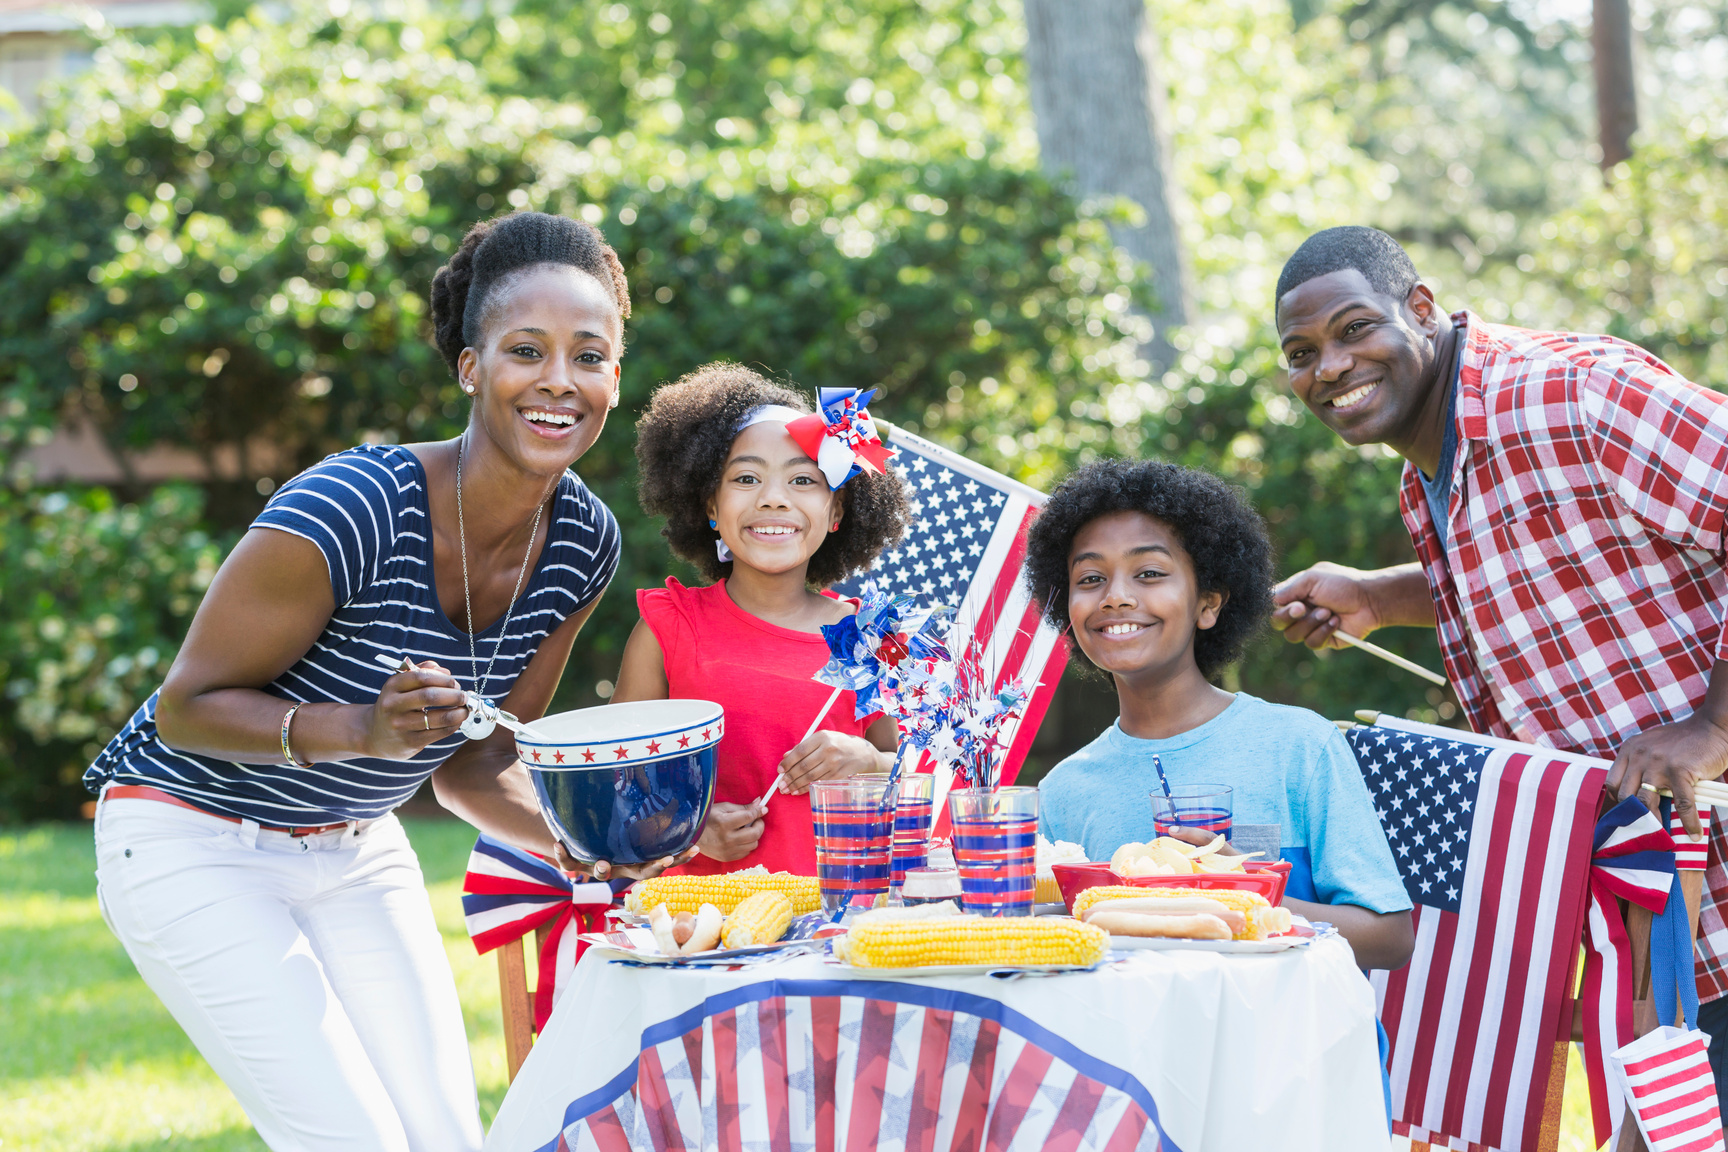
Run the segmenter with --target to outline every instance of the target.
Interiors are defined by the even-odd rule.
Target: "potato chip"
[[[1187,854],[1166,840],[1161,840],[1153,845],[1150,855],[1154,861],[1168,866],[1177,874],[1192,874],[1195,870],[1192,862]]]
[[[1112,855],[1110,861],[1110,868],[1121,876],[1122,870],[1128,861],[1138,859],[1147,855],[1150,850],[1147,844],[1136,842],[1132,842],[1119,847]]]

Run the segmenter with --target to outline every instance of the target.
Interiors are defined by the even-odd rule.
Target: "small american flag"
[[[1546,1103],[1559,1045],[1570,1036],[1571,990],[1585,911],[1595,813],[1607,767],[1602,761],[1399,720],[1384,719],[1348,733],[1414,907],[1416,950],[1407,968],[1372,974],[1389,1040],[1394,1130],[1440,1147],[1516,1150],[1541,1147]]]
[[[1030,696],[1021,718],[1005,725],[1000,738],[1006,746],[999,778],[1003,784],[1012,783],[1033,741],[1067,662],[1067,648],[1060,635],[1041,619],[1041,606],[1033,604],[1019,582],[1027,526],[1047,499],[1043,493],[971,462],[929,441],[878,421],[896,453],[892,463],[912,488],[916,520],[904,542],[882,556],[866,574],[838,587],[844,594],[855,595],[871,579],[891,591],[915,596],[923,603],[957,606],[948,646],[957,658],[972,650],[999,687],[1018,677]],[[952,782],[949,773],[939,773],[933,802],[939,828],[947,826],[945,796]]]

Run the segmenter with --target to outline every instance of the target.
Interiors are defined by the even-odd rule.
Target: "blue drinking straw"
[[[1163,791],[1167,800],[1172,801],[1172,809],[1174,810],[1172,790],[1166,775],[1159,756],[1155,753],[1152,757],[1153,765],[1157,773]]]

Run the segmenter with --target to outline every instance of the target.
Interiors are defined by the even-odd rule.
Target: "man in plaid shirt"
[[[1445,314],[1396,240],[1374,229],[1349,226],[1316,233],[1289,259],[1277,287],[1277,324],[1293,390],[1318,418],[1351,445],[1387,444],[1406,459],[1400,506],[1420,562],[1371,572],[1322,563],[1289,579],[1278,589],[1275,622],[1289,638],[1316,648],[1341,644],[1333,635],[1395,625],[1437,627],[1449,676],[1473,730],[1614,760],[1607,787],[1624,797],[1646,783],[1671,790],[1689,832],[1698,830],[1693,785],[1728,769],[1728,570],[1728,397],[1691,383],[1644,350],[1609,337],[1532,331],[1488,324],[1468,312]],[[1728,822],[1715,821],[1696,950],[1702,1029],[1728,1035]],[[1728,1044],[1711,1045],[1719,1094],[1728,1095]]]

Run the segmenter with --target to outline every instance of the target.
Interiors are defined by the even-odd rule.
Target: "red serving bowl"
[[[1209,873],[1121,878],[1112,871],[1107,863],[1053,864],[1052,870],[1070,913],[1079,894],[1091,887],[1121,885],[1165,888],[1228,889],[1258,892],[1275,906],[1281,903],[1291,865],[1290,861],[1280,860],[1272,862],[1248,861],[1244,864],[1246,871],[1238,873]]]

